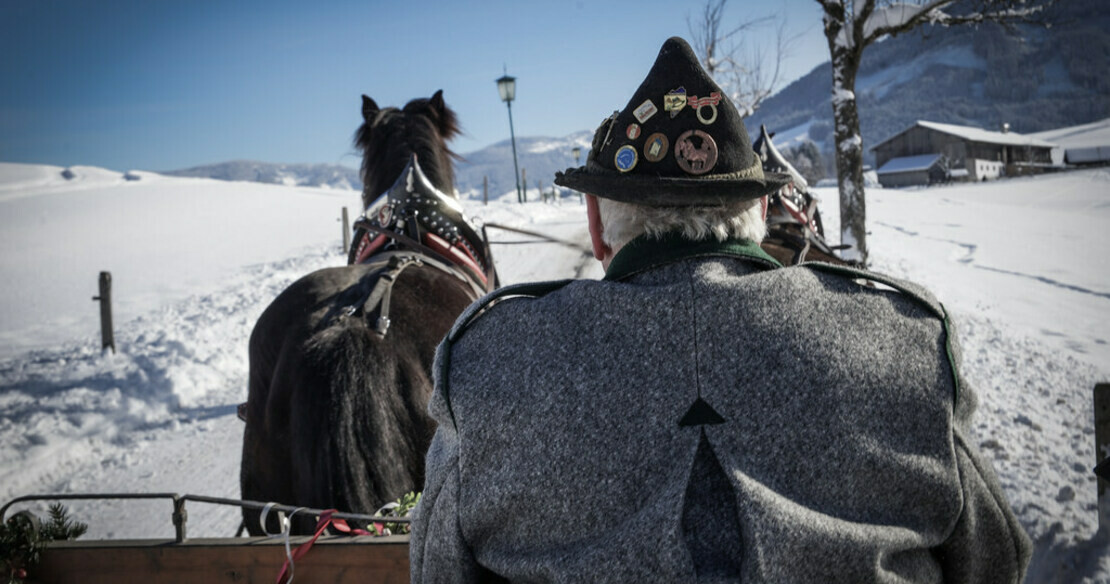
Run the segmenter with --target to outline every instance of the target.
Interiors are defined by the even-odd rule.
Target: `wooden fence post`
[[[488,205],[488,193],[489,185],[488,176],[483,176],[483,205]]]
[[[349,253],[350,247],[350,236],[351,238],[348,209],[345,205],[342,209],[342,224],[343,246],[342,250],[345,255]]]
[[[115,352],[111,305],[111,273],[103,270],[99,275],[99,295],[92,298],[95,301],[99,301],[100,305],[101,328],[102,342],[102,351],[110,348],[114,354]]]
[[[526,169],[521,169],[521,179],[523,191],[522,198],[522,202],[527,202],[527,186]]]
[[[1094,389],[1094,407],[1095,429],[1095,461],[1096,465],[1110,460],[1110,383],[1098,383]],[[1110,528],[1110,481],[1105,476],[1097,478],[1097,490],[1100,527]],[[1106,465],[1102,465],[1100,470],[1107,471]]]

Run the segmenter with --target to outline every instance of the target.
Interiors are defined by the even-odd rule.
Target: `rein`
[[[483,226],[483,236],[486,228],[494,228],[525,235],[535,237],[548,242],[560,244],[586,253],[592,253],[592,250],[581,244],[559,239],[539,232],[512,227],[495,223],[486,222]],[[492,244],[501,244],[534,243],[529,240],[524,242],[489,242]]]

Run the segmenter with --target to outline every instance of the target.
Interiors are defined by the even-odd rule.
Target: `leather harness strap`
[[[361,310],[368,312],[378,308],[378,317],[374,331],[380,338],[384,338],[390,325],[389,313],[392,288],[401,273],[409,267],[427,265],[450,275],[469,285],[472,292],[472,299],[476,299],[485,292],[474,280],[457,267],[417,251],[389,251],[374,255],[375,261],[366,264],[370,269],[362,278],[362,282],[375,277],[375,282],[368,292],[355,302],[345,307],[342,312],[342,317],[351,317]]]
[[[402,247],[408,249],[413,253],[428,259],[443,257],[443,254],[405,234],[378,226],[369,221],[359,220],[354,225],[355,229],[363,229],[370,233],[377,233],[393,240]],[[476,291],[478,296],[490,291],[487,275],[478,273],[471,266],[462,266],[452,262],[442,264],[456,269],[456,276],[460,272],[465,274],[465,278]],[[392,252],[380,252],[371,257],[381,256]]]
[[[818,231],[813,228],[814,219],[817,208],[816,199],[811,199],[803,210],[794,208],[780,195],[774,203],[785,212],[768,216],[766,222],[769,229],[777,226],[798,227],[801,233],[797,234],[791,233],[784,229],[780,229],[768,234],[768,239],[778,239],[795,252],[794,265],[804,262],[811,247],[815,247],[825,254],[836,257],[835,250],[844,249],[850,246],[841,245],[835,246],[829,245]]]

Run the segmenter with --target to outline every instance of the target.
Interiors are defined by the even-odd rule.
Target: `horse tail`
[[[315,396],[313,402],[324,407],[315,423],[328,424],[317,447],[318,458],[313,465],[323,477],[306,477],[305,484],[326,491],[314,493],[311,499],[321,501],[321,506],[359,513],[371,513],[382,505],[412,491],[423,488],[424,455],[433,431],[432,422],[426,411],[427,397],[421,389],[431,387],[431,381],[419,362],[415,348],[408,346],[402,335],[378,336],[365,314],[343,318],[313,336],[306,345],[306,363],[317,371],[323,396]]]

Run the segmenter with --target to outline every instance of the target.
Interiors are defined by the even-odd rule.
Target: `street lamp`
[[[572,148],[572,152],[575,159],[575,166],[577,167],[579,164],[579,160],[581,152],[581,148],[579,146],[575,146]]]
[[[511,112],[511,103],[515,97],[515,78],[506,74],[496,80],[497,85],[500,97],[507,105],[509,118],[514,164],[514,168],[516,175],[516,185],[518,197],[518,203],[523,203],[524,201],[521,189],[520,176],[515,143],[515,134],[513,128]]]

